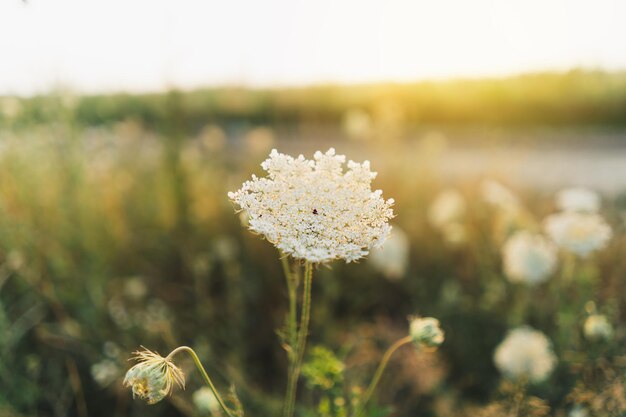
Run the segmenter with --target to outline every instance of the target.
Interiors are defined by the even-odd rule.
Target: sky
[[[501,76],[526,72],[578,68],[626,69],[626,0],[220,0],[0,0],[0,94],[30,95],[62,87],[81,92],[156,91],[173,87],[184,89],[216,85],[283,86],[328,83],[357,83],[381,81],[406,81],[468,77]]]

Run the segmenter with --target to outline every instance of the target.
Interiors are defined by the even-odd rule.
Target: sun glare
[[[273,0],[265,2],[244,1],[214,2],[147,0],[124,1],[36,0],[4,0],[0,8],[0,94],[15,93],[27,94],[47,90],[59,84],[85,91],[130,90],[136,91],[160,89],[170,86],[189,88],[201,85],[232,84],[259,85],[286,85],[331,82],[350,83],[500,75],[541,70],[559,70],[577,67],[616,69],[626,68],[626,3],[617,0],[581,1],[557,0],[504,1],[488,0],[466,1],[444,0],[436,2],[391,0],[301,1]]]

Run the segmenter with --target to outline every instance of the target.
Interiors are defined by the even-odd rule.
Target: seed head
[[[176,366],[170,359],[163,357],[156,353],[144,348],[144,350],[134,352],[134,357],[132,358],[138,362],[127,372],[123,383],[125,387],[132,387],[133,397],[137,396],[142,399],[147,401],[148,404],[154,404],[160,401],[167,395],[171,393],[174,383],[184,388],[185,384],[184,375],[181,369]]]

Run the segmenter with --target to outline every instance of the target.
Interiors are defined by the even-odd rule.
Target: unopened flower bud
[[[146,350],[135,352],[134,359],[139,362],[127,372],[123,382],[124,386],[132,387],[133,397],[137,396],[150,404],[154,404],[160,401],[172,391],[174,382],[184,389],[184,375],[181,369],[176,366],[169,358],[163,358],[159,354]]]
[[[430,317],[423,318],[419,317],[415,317],[410,319],[410,335],[414,344],[418,349],[427,348],[436,348],[444,342],[444,331],[440,328],[440,324],[437,319]]]

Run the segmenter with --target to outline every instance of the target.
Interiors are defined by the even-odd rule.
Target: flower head
[[[508,377],[514,379],[527,378],[532,382],[541,382],[548,378],[556,364],[556,358],[552,350],[551,344],[548,338],[541,332],[533,329],[527,326],[523,326],[512,330],[496,349],[494,356],[494,361],[497,368]]]
[[[536,235],[526,231],[519,231],[506,241],[503,247],[503,260],[505,273],[510,280],[516,282],[526,282],[530,284],[535,284],[545,281],[555,270],[557,259],[557,254],[556,247],[549,241],[540,235]]]
[[[584,188],[569,188],[559,191],[556,197],[557,205],[560,210],[566,211],[587,212],[592,213],[598,211],[600,206],[600,199],[597,193],[591,190]]]
[[[606,223],[602,217],[596,214],[589,214],[573,212],[564,212],[549,216],[545,221],[545,230],[551,238],[559,247],[583,257],[587,256],[592,252],[602,248],[606,245],[612,234],[610,226]]]
[[[127,372],[123,382],[124,386],[131,387],[133,395],[145,400],[150,404],[155,404],[161,400],[172,391],[174,382],[183,388],[185,384],[184,375],[181,369],[176,366],[169,358],[163,358],[157,353],[151,351],[144,348],[144,350],[134,352],[134,359],[138,362]]]
[[[388,236],[391,228],[387,222],[393,217],[393,199],[383,200],[381,190],[372,192],[370,184],[377,174],[371,171],[369,162],[357,163],[349,160],[345,173],[343,167],[345,156],[339,155],[331,148],[326,153],[316,152],[313,160],[307,160],[301,155],[297,158],[272,151],[269,158],[260,165],[269,175],[263,179],[253,176],[251,180],[245,182],[240,190],[228,194],[229,198],[249,215],[249,229],[263,235],[281,251],[296,258],[316,262],[326,262],[336,259],[344,259],[349,262],[357,260],[368,254],[371,248],[380,246]]]
[[[419,349],[426,348],[438,348],[443,342],[445,337],[442,329],[441,329],[439,320],[431,317],[412,317],[410,320],[410,324],[409,333],[415,346]]]

